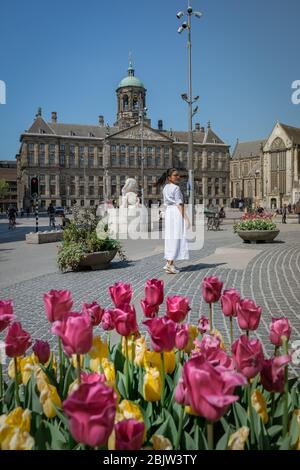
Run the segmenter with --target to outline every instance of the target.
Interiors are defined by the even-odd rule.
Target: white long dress
[[[167,184],[164,188],[163,193],[164,199],[164,203],[166,207],[165,218],[165,259],[170,261],[183,260],[188,260],[189,258],[188,243],[186,239],[186,230],[185,221],[177,206],[183,203],[183,196],[179,186],[172,184]]]

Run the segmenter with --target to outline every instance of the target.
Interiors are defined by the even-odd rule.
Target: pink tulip
[[[212,422],[218,421],[227,411],[230,405],[235,401],[239,400],[239,396],[234,395],[234,391],[237,386],[245,385],[247,383],[245,378],[240,374],[229,370],[221,366],[215,366],[206,360],[201,354],[189,360],[184,366],[184,379],[186,384],[188,401],[194,412]]]
[[[152,306],[148,304],[146,300],[142,300],[141,303],[141,304],[145,317],[150,318],[155,318],[157,315],[159,311],[159,305]]]
[[[198,325],[198,329],[200,333],[201,334],[203,335],[209,332],[210,330],[210,326],[208,318],[203,315],[200,318]]]
[[[91,373],[81,372],[81,383],[91,384],[98,383],[104,383],[106,382],[106,378],[104,374]]]
[[[38,340],[36,340],[36,341],[32,349],[33,349],[33,351],[38,358],[40,363],[43,364],[47,363],[50,357],[50,347],[49,343],[44,341]]]
[[[48,293],[44,294],[43,298],[47,316],[49,322],[53,323],[56,321],[62,321],[71,311],[73,305],[73,301],[71,297],[71,292],[64,290],[59,291],[55,290],[52,290]]]
[[[145,299],[148,305],[152,306],[153,307],[158,306],[162,304],[164,300],[164,285],[163,281],[160,281],[155,279],[153,280],[148,280],[146,284],[145,291]]]
[[[173,296],[175,297],[168,297],[166,302],[167,304],[167,316],[172,320],[177,323],[182,323],[180,322],[184,321],[190,310],[189,304],[189,300],[186,298],[178,296]]]
[[[104,309],[102,309],[100,305],[95,301],[91,304],[88,304],[84,303],[83,306],[83,313],[88,313],[91,318],[92,323],[93,327],[98,326],[101,322],[104,313]]]
[[[0,332],[4,331],[15,318],[13,311],[13,302],[12,300],[9,300],[5,301],[0,301]]]
[[[133,292],[131,285],[122,283],[123,282],[118,282],[113,286],[109,288],[109,291],[113,302],[116,308],[122,307],[125,304],[130,304],[132,298]]]
[[[176,387],[175,392],[174,398],[177,403],[181,405],[189,405],[189,401],[188,400],[186,383],[184,377],[184,373],[183,375],[179,380]]]
[[[159,318],[150,319],[143,322],[147,327],[149,334],[150,334],[152,347],[155,352],[169,352],[173,350],[175,345],[176,329],[176,323],[171,320],[167,317],[163,317]]]
[[[220,338],[210,335],[206,335],[200,342],[197,338],[195,341],[196,350],[193,352],[193,356],[197,356],[199,353],[204,356],[205,359],[211,363],[216,366],[222,366],[228,369],[233,369],[233,361],[220,346],[221,342]]]
[[[115,449],[121,451],[129,451],[140,450],[143,444],[144,436],[145,426],[143,422],[139,422],[133,419],[119,421],[115,426],[115,436],[116,442]]]
[[[237,315],[237,304],[240,300],[240,295],[236,290],[232,289],[228,290],[225,290],[222,295],[221,298],[221,302],[222,310],[225,316],[230,317],[236,317]]]
[[[289,341],[291,334],[291,327],[288,318],[281,317],[283,318],[272,318],[272,323],[270,326],[270,339],[271,343],[277,347],[283,346],[282,345],[282,337],[286,337],[288,342]]]
[[[189,328],[188,324],[184,324],[186,325],[178,325],[175,340],[175,345],[178,350],[184,350],[186,347],[189,341]]]
[[[223,286],[223,282],[222,282],[215,276],[211,276],[213,277],[205,277],[202,284],[202,295],[206,303],[210,304],[218,302],[220,298]]]
[[[103,330],[107,331],[111,331],[114,330],[115,326],[114,321],[114,310],[112,309],[109,309],[105,310],[103,315],[102,317],[102,321],[101,323]]]
[[[30,334],[23,330],[20,322],[15,322],[9,327],[5,341],[6,347],[6,355],[11,358],[23,356],[28,348],[31,346],[31,339]]]
[[[284,375],[284,371],[283,367],[287,365],[287,364],[291,362],[291,356],[287,355],[283,356],[279,356],[272,359],[266,360],[263,363],[263,367],[260,374],[261,376],[261,382],[266,391],[272,392],[283,393],[284,391],[285,380]]]
[[[76,354],[85,354],[89,352],[92,346],[93,336],[93,329],[91,319],[88,314],[71,313],[61,322],[55,322],[52,328],[52,332],[58,336],[61,337],[65,353],[69,356]]]
[[[237,311],[238,323],[242,330],[250,331],[254,331],[258,328],[261,318],[262,308],[257,306],[252,300],[248,299],[244,299],[239,301],[236,306]]]
[[[246,335],[242,335],[237,341],[233,343],[232,348],[233,358],[238,370],[246,377],[249,379],[254,378],[261,370],[263,366],[264,356],[262,345],[260,341],[256,339],[249,340]]]
[[[116,331],[122,336],[127,337],[134,333],[138,332],[138,328],[136,316],[136,312],[134,307],[127,304],[121,307],[114,310],[114,322]]]
[[[64,413],[68,416],[69,420],[70,431],[73,437],[77,442],[88,445],[91,447],[100,447],[106,445],[109,437],[113,430],[116,410],[117,396],[112,388],[99,382],[94,383],[83,383],[64,401],[63,405]]]

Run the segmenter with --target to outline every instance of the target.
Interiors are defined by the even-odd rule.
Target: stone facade
[[[234,151],[230,164],[231,194],[231,200],[236,201],[242,199],[248,201],[252,204],[274,209],[282,207],[285,204],[295,204],[300,198],[300,129],[283,124],[277,123],[268,138],[264,141],[258,141],[238,143]]]
[[[17,199],[17,166],[16,162],[12,161],[0,161],[0,179],[5,181],[8,185],[8,192],[6,196],[2,199],[0,199],[0,212],[6,212],[9,207],[12,206],[17,207],[18,204]]]
[[[188,132],[164,130],[162,121],[158,122],[157,128],[153,128],[146,109],[146,90],[141,81],[134,76],[134,70],[131,63],[127,75],[120,83],[116,91],[117,99],[117,120],[113,127],[104,124],[104,117],[99,115],[99,124],[95,126],[58,123],[57,113],[53,111],[51,122],[45,122],[40,108],[30,129],[23,133],[20,138],[21,144],[20,151],[17,156],[18,168],[18,180],[19,206],[25,208],[31,205],[30,182],[32,177],[39,177],[40,206],[47,207],[51,201],[58,206],[71,206],[77,201],[83,206],[99,205],[105,198],[118,199],[121,193],[121,189],[128,177],[136,178],[141,188],[141,149],[143,136],[144,156],[144,190],[145,200],[159,201],[162,195],[155,185],[156,181],[166,169],[174,166],[181,170],[183,191],[186,187],[187,176]],[[229,148],[213,131],[209,122],[206,128],[196,124],[193,134],[194,142],[195,192],[198,203],[228,204],[230,194],[229,180],[230,170],[229,163],[230,159]],[[140,121],[140,108],[144,111],[143,127]]]

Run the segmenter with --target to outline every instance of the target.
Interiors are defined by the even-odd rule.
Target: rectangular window
[[[29,153],[28,158],[28,164],[29,166],[33,166],[34,164],[34,155],[33,153]]]
[[[111,145],[110,150],[111,150],[111,154],[117,153],[116,152],[116,145]]]
[[[84,186],[80,186],[79,190],[79,194],[80,196],[84,196]]]
[[[51,166],[55,166],[55,154],[51,154],[53,153],[49,154],[49,165]]]
[[[147,164],[148,168],[152,167],[153,165],[153,163],[152,156],[148,156],[147,159]]]
[[[129,158],[129,165],[130,167],[134,167],[135,165],[135,157],[132,155],[130,155]]]
[[[75,156],[75,145],[71,144],[69,148],[70,157],[71,156]]]
[[[125,155],[126,151],[126,146],[125,145],[121,145],[120,147],[120,151],[121,155],[123,152]]]
[[[45,185],[40,183],[40,195],[45,195]]]
[[[111,163],[113,167],[116,167],[117,165],[117,159],[116,155],[112,155],[111,158]]]
[[[126,165],[126,160],[125,155],[121,154],[120,159],[120,165],[123,167],[127,166]]]
[[[46,166],[45,165],[45,154],[40,154],[39,159],[39,165],[42,167]]]
[[[33,152],[34,152],[34,143],[28,143],[28,151]]]
[[[104,157],[100,156],[98,158],[98,168],[103,168],[103,158]]]
[[[94,187],[93,186],[89,186],[89,196],[94,196]]]
[[[69,161],[70,168],[74,168],[75,166],[75,156],[70,154]]]
[[[94,156],[94,147],[93,146],[89,146],[88,149],[88,151],[89,155]]]
[[[70,187],[70,195],[75,195],[76,191],[75,189],[75,185],[71,184]]]
[[[89,176],[89,183],[95,184],[94,183],[94,177],[93,176]]]
[[[65,154],[60,154],[59,160],[60,164],[60,167],[64,167],[65,165]]]
[[[52,196],[56,195],[56,185],[50,185],[50,195]]]
[[[148,156],[152,156],[152,149],[153,151],[152,147],[148,146],[147,149],[147,154]]]
[[[84,146],[80,146],[79,149],[79,155],[83,157],[84,157],[85,149],[85,147]]]
[[[129,153],[130,155],[134,155],[135,151],[135,150],[134,146],[130,146],[129,149]]]
[[[159,167],[161,166],[161,158],[162,157],[158,156],[156,158],[156,166]]]
[[[84,156],[82,155],[81,154],[79,160],[80,168],[84,168]]]
[[[88,160],[88,164],[89,168],[94,168],[94,155],[89,155]]]

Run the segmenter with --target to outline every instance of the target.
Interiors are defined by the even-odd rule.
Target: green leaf
[[[216,450],[220,451],[227,450],[228,446],[228,443],[230,435],[230,428],[228,428],[226,432],[218,442],[216,448]]]
[[[34,378],[32,377],[30,380],[31,388],[32,406],[31,411],[32,411],[38,414],[43,414],[43,409],[36,391],[36,383]]]
[[[290,450],[289,440],[290,441],[289,435],[286,435],[285,438],[280,441],[280,446],[279,450]]]
[[[239,428],[243,426],[247,426],[248,421],[248,417],[246,412],[244,408],[237,402],[236,401],[233,405],[233,409],[236,427]]]
[[[125,375],[119,371],[117,371],[116,381],[117,387],[118,390],[123,399],[126,398],[127,392],[126,394],[125,379]]]
[[[198,448],[197,444],[196,444],[194,439],[185,431],[183,435],[183,448],[186,450],[198,450]]]
[[[64,426],[66,428],[64,429],[69,429],[69,423],[67,417],[64,415],[62,410],[58,408],[53,404],[52,404],[57,416],[60,420]]]
[[[275,425],[271,427],[270,427],[267,432],[270,437],[270,438],[274,438],[277,435],[282,431],[282,426],[280,425]]]
[[[299,437],[299,427],[298,420],[296,415],[293,415],[292,422],[291,420],[290,437],[290,446],[293,448],[297,445]]]
[[[67,397],[69,388],[71,384],[75,379],[74,374],[75,376],[75,373],[72,364],[70,364],[65,375],[64,380],[62,398],[64,399]]]
[[[64,435],[60,430],[58,425],[55,421],[53,424],[49,422],[45,425],[49,428],[51,435],[51,449],[54,450],[59,450],[64,449],[66,442],[65,436]]]

